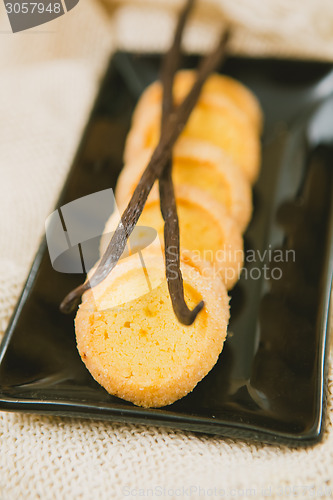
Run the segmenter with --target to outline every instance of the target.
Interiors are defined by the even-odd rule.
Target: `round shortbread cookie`
[[[206,192],[192,186],[184,185],[178,185],[175,190],[180,230],[180,252],[189,251],[200,260],[212,263],[216,272],[229,290],[233,287],[239,278],[243,263],[243,241],[241,232],[235,221],[228,215],[224,206],[212,198]],[[160,201],[157,193],[153,191],[147,202],[137,225],[156,229],[159,236],[158,245],[164,245],[164,222],[160,210]],[[101,241],[100,250],[103,254],[119,221],[119,217],[115,213],[107,222]],[[134,245],[134,249],[144,247],[140,243],[140,234],[139,231],[137,241]]]
[[[239,167],[219,148],[207,142],[193,139],[181,138],[177,143],[173,151],[173,159],[172,176],[175,185],[191,185],[206,191],[211,197],[225,206],[228,214],[235,220],[243,233],[250,220],[252,212],[252,192],[251,187]],[[118,179],[116,189],[116,201],[120,207],[126,206],[130,199],[140,178],[150,159],[153,151],[152,149],[144,149],[136,159],[125,165]],[[157,182],[153,190],[158,190]]]
[[[258,134],[251,123],[238,108],[226,99],[217,106],[213,102],[201,99],[195,106],[185,127],[180,137],[184,137],[206,141],[222,149],[241,169],[251,183],[255,182],[259,172],[260,160],[260,142]],[[125,144],[124,157],[125,164],[135,159],[144,148],[155,148],[159,140],[161,115],[161,103],[157,102],[145,107],[140,108],[145,115],[143,119],[136,118],[133,122]]]
[[[144,407],[160,407],[170,404],[189,393],[197,384],[214,366],[222,349],[226,336],[229,317],[229,299],[225,288],[219,279],[212,277],[206,279],[192,266],[182,263],[185,299],[191,309],[201,300],[205,300],[205,306],[191,326],[184,326],[176,319],[172,306],[164,273],[163,260],[152,253],[144,255],[146,273],[143,272],[140,260],[135,255],[120,261],[110,275],[98,286],[84,294],[75,321],[77,345],[81,357],[94,379],[111,394]],[[150,277],[148,286],[146,274]]]
[[[258,100],[252,92],[244,85],[238,81],[228,76],[214,73],[207,79],[202,89],[199,100],[206,100],[216,106],[221,106],[227,99],[244,114],[254,127],[257,132],[261,133],[263,118],[261,108]],[[160,104],[162,99],[162,86],[160,81],[155,81],[145,89],[138,103],[132,118],[133,123],[142,119],[144,120],[146,110],[153,104]],[[174,96],[175,104],[179,105],[188,93],[195,80],[197,72],[194,70],[181,70],[176,73],[173,92]]]

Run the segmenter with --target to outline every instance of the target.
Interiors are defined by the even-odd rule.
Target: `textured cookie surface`
[[[228,289],[232,288],[239,278],[243,263],[243,241],[240,229],[232,218],[228,215],[224,206],[210,197],[208,193],[192,186],[178,185],[175,191],[180,230],[180,252],[189,251],[200,260],[207,261],[213,265],[216,273],[222,280]],[[138,222],[138,226],[154,228],[160,237],[155,242],[163,247],[164,237],[164,222],[161,215],[159,197],[153,193],[146,205]],[[105,235],[101,241],[101,254],[103,254],[113,232],[119,221],[117,216],[111,216],[104,230]],[[143,247],[137,238],[136,248]]]
[[[259,102],[255,96],[248,88],[238,81],[229,76],[213,73],[207,80],[204,85],[199,99],[208,102],[216,106],[223,106],[223,102],[227,99],[251,122],[256,131],[260,133],[262,126],[262,113]],[[162,98],[162,86],[160,81],[155,81],[145,89],[141,97],[133,117],[133,123],[143,117],[145,109],[149,109],[150,105],[160,103]],[[177,72],[175,77],[173,93],[174,93],[175,104],[179,104],[186,96],[194,82],[196,77],[196,71],[192,70],[182,70]]]
[[[207,142],[193,139],[181,138],[173,151],[173,158],[172,177],[175,185],[191,185],[206,191],[212,198],[224,205],[228,213],[238,225],[241,231],[245,229],[250,219],[252,211],[252,190],[240,168],[219,148]],[[127,204],[140,178],[152,155],[153,149],[145,149],[138,155],[136,159],[125,165],[118,179],[116,191],[116,199],[119,207],[124,208]],[[157,183],[154,187],[156,197]]]
[[[111,394],[145,407],[158,407],[170,404],[192,391],[195,386],[211,369],[216,362],[221,351],[226,337],[229,314],[228,298],[225,288],[219,279],[205,278],[193,267],[183,263],[182,268],[186,301],[191,308],[203,299],[205,306],[192,326],[185,326],[179,323],[173,311],[164,274],[163,261],[156,255],[147,253],[144,257],[146,268],[145,274],[136,255],[120,262],[109,277],[98,287],[85,293],[75,320],[77,346],[82,359],[94,378]]]
[[[223,109],[201,102],[196,105],[181,135],[183,137],[207,141],[220,148],[240,167],[248,179],[251,183],[255,181],[258,175],[260,160],[260,144],[259,139],[253,127],[238,110],[233,108],[227,101],[223,107]],[[150,112],[150,120],[144,128],[134,123],[129,134],[126,142],[124,160],[127,162],[135,158],[140,151],[147,147],[156,147],[160,133],[160,122],[161,118],[160,105],[156,105]]]
[[[260,160],[260,147],[258,125],[253,124],[254,118],[249,120],[249,116],[233,97],[238,92],[213,93],[203,91],[180,137],[187,137],[210,142],[224,150],[238,166],[239,165],[250,182],[254,182],[258,175]],[[124,158],[126,163],[136,158],[138,153],[147,147],[156,147],[160,132],[161,108],[161,99],[157,97],[159,84],[155,83],[152,91],[144,93],[137,106],[132,122],[132,126],[125,145]],[[178,82],[175,86],[174,95],[176,103],[182,99],[186,93],[184,89],[190,88],[188,83],[193,77],[193,72],[179,72]],[[214,74],[211,87],[218,87],[215,81],[224,78]],[[258,115],[261,110],[258,106]],[[231,86],[226,84],[226,88]]]

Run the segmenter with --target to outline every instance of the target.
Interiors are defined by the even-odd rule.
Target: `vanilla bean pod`
[[[161,79],[163,88],[162,111],[162,119],[161,134],[163,133],[163,129],[167,122],[167,118],[173,109],[173,86],[174,76],[180,64],[181,54],[181,45],[182,37],[185,25],[190,12],[192,9],[195,2],[194,0],[187,0],[184,8],[179,17],[174,36],[173,42],[170,48],[165,55],[163,61],[161,71]]]
[[[162,216],[164,220],[165,259],[166,275],[170,297],[174,311],[179,321],[186,325],[191,325],[204,305],[203,300],[191,311],[185,303],[183,281],[180,266],[179,222],[173,183],[172,178],[172,156],[168,161],[159,179],[160,204]],[[188,0],[184,9],[179,18],[172,46],[166,54],[162,66],[161,77],[163,89],[162,108],[161,135],[167,122],[167,118],[173,110],[173,88],[175,73],[180,64],[181,52],[181,41],[186,19],[193,5],[193,0]]]
[[[219,66],[225,55],[225,48],[228,38],[227,31],[222,37],[216,49],[204,58],[198,69],[196,81],[183,102],[170,114],[162,131],[159,142],[134,192],[128,205],[124,211],[117,228],[112,237],[110,242],[93,275],[82,284],[73,290],[65,297],[60,306],[60,310],[65,313],[71,312],[77,305],[83,293],[103,281],[116,265],[124,250],[128,239],[134,228],[141,214],[148,196],[155,182],[161,175],[167,163],[171,157],[171,151],[174,144],[183,130],[200,94],[202,87],[210,73]]]

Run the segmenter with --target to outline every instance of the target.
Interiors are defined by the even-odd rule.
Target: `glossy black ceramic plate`
[[[265,114],[262,172],[254,191],[254,216],[245,236],[247,254],[261,255],[262,262],[250,259],[239,283],[232,292],[230,333],[218,363],[205,379],[186,397],[170,406],[159,409],[143,409],[111,396],[93,380],[81,361],[76,349],[72,316],[64,316],[59,311],[59,303],[67,292],[83,280],[83,275],[58,273],[52,268],[45,242],[41,246],[13,318],[3,341],[0,354],[0,409],[7,410],[99,418],[117,421],[151,424],[267,442],[281,442],[297,445],[311,443],[319,439],[323,429],[325,400],[325,348],[327,344],[327,322],[332,270],[332,214],[333,116],[332,110],[333,82],[332,65],[289,61],[241,59],[228,60],[223,70],[247,84],[258,96]],[[146,85],[156,78],[160,61],[159,57],[138,56],[118,53],[112,59],[58,206],[97,191],[114,187],[122,164],[122,151],[135,102]],[[292,257],[280,261],[274,257],[279,251]],[[192,67],[197,61],[187,57],[184,65]]]

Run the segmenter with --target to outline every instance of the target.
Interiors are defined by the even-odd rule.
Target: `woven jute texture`
[[[15,35],[11,34],[4,9],[0,6],[0,112],[0,332],[4,331],[21,290],[44,229],[45,219],[52,210],[67,173],[95,95],[105,62],[117,45],[130,50],[161,50],[167,46],[179,3],[175,0],[140,2],[82,0],[70,13],[47,25]],[[329,377],[327,422],[323,442],[313,447],[297,450],[282,446],[261,445],[152,427],[116,424],[88,420],[0,413],[0,499],[105,499],[137,496],[171,498],[308,498],[333,496],[333,374],[331,368]],[[333,4],[331,0],[309,1],[214,0],[202,1],[187,31],[185,45],[190,51],[202,51],[212,44],[224,18],[233,23],[235,30],[233,50],[240,53],[326,59],[333,60]]]

